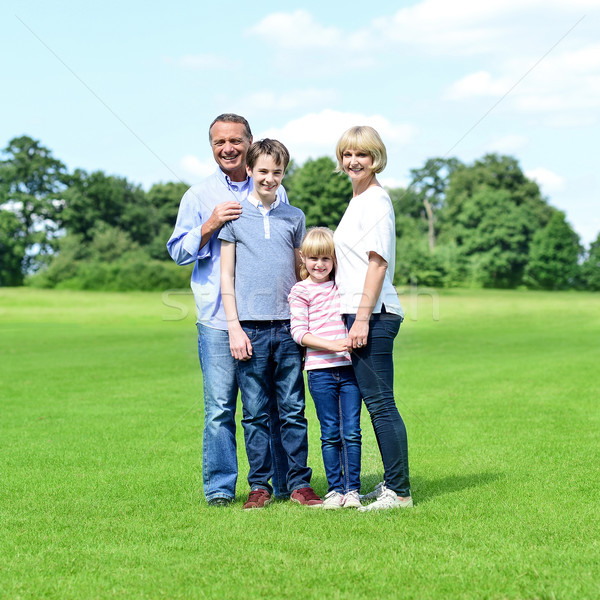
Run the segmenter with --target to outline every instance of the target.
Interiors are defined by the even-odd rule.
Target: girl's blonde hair
[[[337,265],[333,235],[333,231],[327,227],[311,227],[307,232],[302,242],[301,251],[304,258],[311,256],[331,256],[333,259],[333,268],[329,276],[330,280],[334,278]],[[302,280],[307,279],[309,275],[303,262],[300,267],[300,274]]]

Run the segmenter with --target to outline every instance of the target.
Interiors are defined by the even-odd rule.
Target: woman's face
[[[342,155],[342,166],[344,171],[350,178],[353,183],[359,183],[372,178],[373,174],[372,170],[373,160],[372,156],[368,153],[362,150],[354,149],[346,149]]]

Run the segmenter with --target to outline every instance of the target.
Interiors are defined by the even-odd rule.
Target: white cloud
[[[189,175],[196,179],[206,177],[213,173],[216,168],[216,164],[214,160],[206,161],[202,161],[194,155],[185,155],[180,161],[180,166],[185,175]]]
[[[249,110],[255,110],[282,111],[293,110],[301,108],[305,110],[314,107],[321,107],[325,105],[333,105],[338,99],[338,93],[332,90],[321,90],[312,88],[303,90],[293,90],[282,93],[277,93],[269,91],[258,92],[249,95],[240,102]]]
[[[507,61],[498,66],[499,74],[494,76],[487,70],[472,73],[458,80],[446,89],[443,95],[444,99],[456,101],[461,100],[483,98],[503,98],[503,105],[520,112],[557,114],[585,110],[596,112],[600,107],[600,44],[593,44],[574,50],[556,51],[540,60],[530,55]],[[589,122],[590,117],[578,113],[577,119]],[[568,119],[566,114],[562,121],[573,122],[573,113]]]
[[[518,134],[508,134],[494,140],[487,145],[487,152],[505,154],[513,154],[527,146],[530,140],[525,136]]]
[[[536,0],[492,0],[477,3],[470,0],[457,0],[450,2],[443,0],[424,0],[414,5],[400,9],[392,16],[375,19],[372,24],[373,31],[378,32],[376,36],[393,42],[411,45],[431,53],[440,54],[451,53],[469,55],[500,51],[504,54],[540,41],[548,41],[548,31],[555,32],[554,43],[582,18],[598,12],[598,3],[594,0],[556,0],[552,1]]]
[[[525,171],[525,175],[530,179],[536,181],[544,193],[550,195],[554,193],[562,191],[565,187],[565,179],[561,176],[543,167],[539,167],[537,168]]]
[[[451,85],[444,93],[444,98],[452,100],[459,100],[472,97],[493,96],[500,96],[506,93],[510,89],[512,84],[506,80],[502,79],[498,79],[494,80],[491,74],[486,71],[478,71],[462,78]]]
[[[416,128],[409,124],[394,124],[381,115],[365,115],[360,113],[340,112],[327,109],[317,113],[311,113],[290,121],[281,128],[271,128],[258,137],[271,137],[281,140],[288,148],[293,158],[301,163],[310,157],[314,158],[325,155],[334,156],[336,143],[344,131],[355,125],[370,125],[378,131],[387,147],[406,145],[416,134]]]
[[[297,10],[291,13],[274,13],[263,18],[259,23],[248,29],[248,33],[261,37],[264,41],[279,47],[292,49],[307,48],[320,48],[337,46],[343,42],[343,35],[341,30],[335,27],[325,27],[316,22],[310,13],[304,10]]]

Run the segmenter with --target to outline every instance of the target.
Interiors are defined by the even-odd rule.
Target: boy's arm
[[[231,242],[221,241],[221,294],[228,325],[230,348],[232,356],[238,360],[248,360],[252,354],[252,346],[250,341],[240,324],[238,317],[235,295],[235,243]]]

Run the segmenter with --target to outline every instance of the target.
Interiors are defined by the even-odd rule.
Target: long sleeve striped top
[[[340,302],[337,288],[334,281],[329,281],[321,283],[314,283],[309,278],[295,284],[291,290],[288,298],[291,316],[291,332],[293,339],[302,346],[302,338],[308,333],[330,340],[341,339],[347,336],[347,331],[340,314]],[[306,347],[305,370],[309,370],[351,365],[351,359],[348,352],[330,352],[326,350],[319,350]]]

